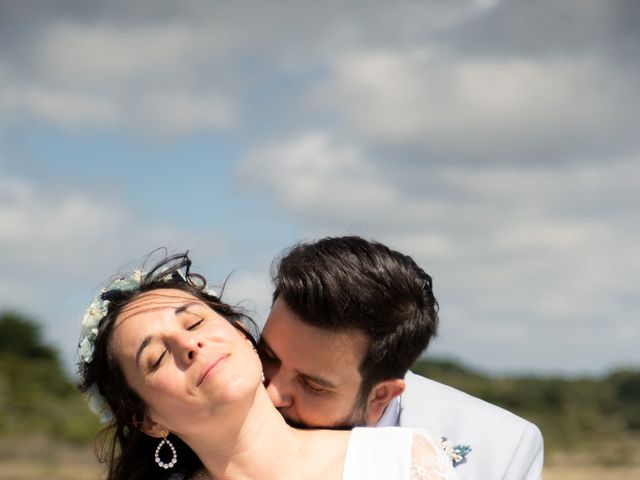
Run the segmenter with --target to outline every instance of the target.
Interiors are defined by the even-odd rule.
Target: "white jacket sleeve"
[[[540,480],[542,476],[543,460],[543,439],[540,430],[530,422],[524,430],[519,443],[515,450],[505,474],[504,480]]]

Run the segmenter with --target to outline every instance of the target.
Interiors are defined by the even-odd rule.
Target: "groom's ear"
[[[382,381],[374,385],[367,399],[367,425],[372,426],[378,422],[382,416],[388,404],[396,397],[402,394],[405,388],[405,383],[403,379],[397,378]]]

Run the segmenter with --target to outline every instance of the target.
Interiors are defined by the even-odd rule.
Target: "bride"
[[[344,479],[452,480],[457,478],[450,461],[437,442],[426,434],[399,428],[357,428],[351,431],[297,429],[288,425],[273,406],[262,384],[262,368],[251,332],[256,329],[251,320],[233,307],[222,302],[217,294],[208,289],[205,277],[190,271],[191,261],[186,253],[164,259],[147,273],[138,272],[117,278],[104,288],[88,309],[84,319],[79,347],[81,388],[89,397],[90,406],[109,425],[100,433],[99,458],[107,464],[107,480],[159,479],[186,480],[240,479],[283,480]]]

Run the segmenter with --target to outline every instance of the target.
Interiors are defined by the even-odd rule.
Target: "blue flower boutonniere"
[[[454,467],[465,461],[467,456],[472,450],[469,445],[465,445],[459,444],[453,445],[446,437],[442,437],[440,441],[442,448],[451,460]]]

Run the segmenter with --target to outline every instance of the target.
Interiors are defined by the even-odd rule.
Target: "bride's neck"
[[[271,402],[264,388],[258,388],[256,394],[248,408],[241,408],[210,428],[211,431],[204,431],[198,438],[186,439],[188,443],[202,461],[205,468],[209,473],[209,478],[253,478],[268,479],[284,478],[303,440],[296,430],[288,426]]]

